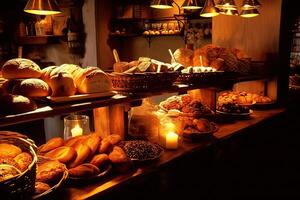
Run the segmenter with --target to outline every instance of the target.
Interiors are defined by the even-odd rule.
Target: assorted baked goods
[[[47,83],[40,79],[31,78],[29,79],[25,79],[21,81],[13,87],[12,92],[12,94],[18,95],[22,95],[28,97],[42,97],[49,96],[50,92],[50,88]]]
[[[263,104],[270,103],[274,102],[273,101],[273,100],[267,96],[265,96],[257,94],[245,92],[234,91],[230,91],[228,92],[224,92],[219,95],[218,100],[218,104],[230,103],[234,103],[242,105]]]

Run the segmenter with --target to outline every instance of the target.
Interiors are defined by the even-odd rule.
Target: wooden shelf
[[[20,45],[39,45],[51,43],[55,43],[59,41],[59,39],[61,39],[65,37],[64,35],[47,35],[43,36],[30,36],[18,37],[17,39],[17,43]]]
[[[255,111],[249,120],[236,121],[235,123],[229,124],[224,124],[219,126],[219,130],[214,134],[215,140],[204,140],[197,143],[183,143],[178,150],[174,151],[166,151],[159,160],[149,163],[138,168],[126,174],[118,175],[112,175],[108,177],[104,180],[97,183],[82,185],[75,187],[67,186],[64,190],[62,194],[66,199],[86,199],[91,198],[95,199],[97,198],[104,197],[104,195],[108,195],[118,189],[127,184],[133,183],[146,177],[152,173],[160,170],[166,167],[171,164],[173,164],[178,160],[183,158],[193,153],[199,152],[207,148],[231,137],[234,135],[239,134],[249,129],[257,126],[269,120],[277,118],[277,119],[285,113],[285,109],[280,108],[264,111]]]

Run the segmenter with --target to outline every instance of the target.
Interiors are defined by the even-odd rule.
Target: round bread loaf
[[[26,79],[22,81],[18,84],[14,86],[12,92],[13,94],[22,95],[28,97],[44,97],[49,95],[50,93],[50,89],[47,83],[42,80],[33,78],[29,79]]]
[[[73,64],[64,64],[60,66],[62,68],[66,71],[72,75],[74,71],[75,72],[79,67],[80,69],[80,66]]]
[[[49,66],[47,67],[42,70],[42,74],[40,78],[45,81],[45,82],[49,84],[50,80],[50,74],[52,71],[53,70],[58,67],[56,66]]]
[[[177,49],[174,53],[174,55],[176,62],[177,62],[181,64],[186,67],[191,66],[192,66],[193,62],[192,60],[193,56],[193,51],[189,49],[185,48],[179,48],[181,49]],[[173,59],[171,63],[175,62],[174,61]]]
[[[41,70],[39,66],[31,60],[22,58],[16,58],[8,61],[3,65],[2,70],[2,74],[4,78],[11,79],[34,78],[39,78],[41,75]]]
[[[14,114],[32,111],[37,109],[37,106],[34,101],[28,98],[21,95],[16,95],[6,94],[8,95],[1,96],[0,99],[0,113],[3,114]]]
[[[112,85],[111,81],[107,75],[102,70],[98,69],[93,71],[92,71],[88,74],[85,77],[81,82],[78,88],[79,93],[84,93],[82,94],[89,93],[99,93],[111,91],[112,87]]]
[[[75,85],[76,83],[77,88],[79,88],[82,82],[85,78],[87,75],[88,75],[92,72],[99,69],[100,68],[94,67],[88,67],[84,69],[83,69],[82,73],[80,73],[76,76],[75,81]]]
[[[53,76],[51,76],[49,83],[50,87],[52,91],[52,95],[50,96],[56,96],[54,97],[61,96],[70,96],[75,94],[76,92],[76,87],[73,78],[69,73],[65,72],[61,72]]]

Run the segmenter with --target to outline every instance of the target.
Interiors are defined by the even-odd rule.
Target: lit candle
[[[170,132],[166,134],[166,148],[169,149],[177,149],[178,147],[178,136],[177,134],[173,132]]]
[[[200,57],[200,66],[203,66],[203,62],[201,54]]]
[[[73,128],[71,129],[72,137],[79,136],[83,134],[83,130],[78,124]]]

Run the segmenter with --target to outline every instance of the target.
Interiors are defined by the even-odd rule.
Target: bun
[[[22,153],[22,150],[18,147],[12,144],[4,143],[0,143],[0,157],[12,157],[12,158],[18,155],[18,154]]]
[[[118,146],[114,146],[113,149],[113,151],[109,154],[109,158],[111,162],[115,164],[119,163],[128,162],[129,159],[128,158],[126,154],[122,148]]]
[[[48,184],[41,182],[35,182],[35,194],[40,194],[45,192],[50,189],[50,186]]]
[[[64,140],[62,138],[58,137],[54,137],[49,140],[43,145],[39,147],[38,152],[42,154],[57,148],[63,146],[64,144]]]
[[[50,80],[51,75],[50,77],[50,75],[53,69],[54,71],[54,69],[58,67],[56,66],[50,66],[45,68],[41,71],[42,73],[42,74],[40,78],[45,81],[45,82],[49,84]]]
[[[81,177],[79,178],[86,177],[90,177],[96,175],[100,173],[100,171],[95,165],[88,163],[84,163],[86,164],[82,164],[74,168],[68,170],[70,176],[73,177]]]
[[[9,165],[5,164],[1,164],[0,167],[0,182],[10,179],[21,173],[16,167]]]
[[[95,134],[91,134],[85,139],[84,139],[83,143],[87,145],[91,150],[91,155],[93,155],[97,150],[99,146],[100,142],[100,136],[98,134],[94,133]]]
[[[98,168],[102,168],[100,167],[108,163],[110,160],[107,154],[97,154],[99,155],[95,155],[90,162],[92,164],[98,167]]]
[[[78,144],[74,145],[75,150],[77,154],[76,158],[75,159],[75,160],[68,164],[68,168],[73,168],[83,163],[84,163],[84,162],[91,154],[91,150],[87,145],[80,143],[76,143]]]
[[[33,78],[31,79],[26,79],[20,82],[19,84],[15,85],[12,91],[13,94],[21,95],[29,97],[44,97],[49,95],[50,91],[50,89],[47,83],[42,80],[38,79],[33,79]]]
[[[15,114],[27,112],[36,110],[37,108],[37,106],[34,101],[26,97],[20,95],[16,95],[6,94],[8,95],[1,96],[0,99],[0,113],[3,114]]]
[[[4,78],[11,79],[34,78],[38,78],[41,76],[41,72],[40,68],[37,64],[30,60],[22,58],[16,58],[8,61],[3,65],[2,70],[2,75]]]
[[[13,157],[0,157],[0,164],[5,164],[13,166],[19,169],[18,163],[15,161]]]
[[[109,78],[102,70],[98,69],[97,70],[93,70],[88,73],[85,73],[83,80],[77,85],[79,93],[98,93],[111,91],[112,85],[112,84]],[[91,67],[90,67],[90,68],[94,69]]]
[[[103,138],[99,146],[99,153],[108,153],[113,146],[108,138],[104,138],[104,140]]]
[[[108,135],[107,138],[113,146],[114,145],[115,145],[119,143],[122,139],[120,135],[116,134],[110,134],[112,135]]]
[[[28,167],[32,162],[32,157],[29,153],[25,152],[24,152],[20,154],[15,157],[14,160],[17,164],[19,170],[20,169],[22,172],[28,169]]]
[[[53,76],[51,76],[49,83],[50,86],[52,90],[52,95],[50,96],[71,96],[75,94],[76,92],[76,87],[73,78],[69,73],[65,72],[61,72]]]
[[[61,178],[63,175],[65,169],[63,164],[55,160],[53,161],[47,161],[37,167],[36,181],[41,182],[49,183],[54,182]]]
[[[57,148],[50,151],[45,154],[44,156],[47,157],[58,160],[58,161],[62,163],[66,163],[74,160],[77,155],[76,151],[71,147],[62,146],[62,147]]]
[[[64,64],[60,66],[62,68],[66,71],[72,75],[73,75],[74,72],[79,68],[80,68],[80,66],[73,64]]]

